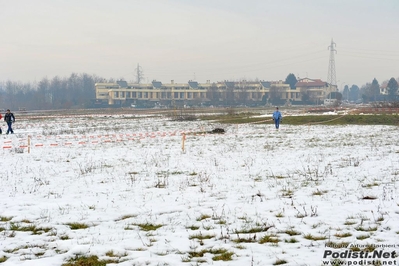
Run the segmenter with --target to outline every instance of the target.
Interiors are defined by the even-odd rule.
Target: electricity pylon
[[[136,71],[136,78],[137,84],[140,84],[141,80],[144,78],[142,69],[139,64],[137,64],[137,68],[135,69]]]
[[[334,54],[337,53],[337,50],[335,49],[336,43],[334,43],[332,38],[330,46],[328,48],[330,51],[329,65],[328,72],[328,76],[327,81],[329,88],[329,97],[331,100],[331,94],[333,90],[335,91],[335,89],[333,89],[333,87],[337,87],[336,77],[335,62]]]
[[[337,50],[335,49],[336,43],[331,40],[331,44],[328,48],[330,51],[329,65],[328,72],[328,76],[327,81],[329,84],[330,85],[337,85],[336,82],[336,78],[335,61],[334,54],[337,53]]]

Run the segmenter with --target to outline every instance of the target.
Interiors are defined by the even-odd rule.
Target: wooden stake
[[[182,138],[182,150],[184,153],[185,150],[185,146],[184,148],[185,144],[186,135],[187,134],[183,133]]]
[[[30,135],[28,135],[28,146],[27,144],[28,148],[28,153],[30,153]]]

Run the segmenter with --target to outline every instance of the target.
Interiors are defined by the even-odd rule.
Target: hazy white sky
[[[145,81],[158,80],[168,84],[172,78],[176,82],[186,82],[194,79],[200,82],[245,79],[284,80],[290,72],[299,77],[327,79],[330,53],[327,48],[333,38],[337,45],[335,58],[337,84],[340,88],[345,84],[356,84],[360,86],[376,78],[380,83],[392,77],[399,78],[399,0],[393,0],[238,0],[36,0],[0,0],[0,81],[9,80],[27,82],[38,81],[44,77],[65,77],[74,72],[93,74],[106,78],[123,78],[129,81],[135,80],[135,69],[139,63],[142,67]]]

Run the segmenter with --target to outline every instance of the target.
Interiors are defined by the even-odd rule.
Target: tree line
[[[15,82],[9,80],[0,84],[0,109],[14,109],[25,108],[29,110],[45,110],[58,109],[87,108],[92,107],[95,99],[95,83],[102,82],[116,82],[113,78],[107,79],[95,75],[91,75],[84,73],[73,73],[68,77],[60,77],[56,76],[51,79],[43,78],[38,82],[30,83]],[[360,88],[355,84],[350,87],[346,85],[342,92],[342,99],[352,101],[362,100],[363,102],[382,101],[393,101],[398,100],[398,82],[394,77],[383,83],[386,84],[386,95],[380,93],[380,83],[374,78],[372,82],[364,85]],[[294,88],[297,80],[294,74],[290,73],[284,82]],[[245,91],[240,97],[245,98]]]
[[[71,109],[72,108],[88,108],[92,106],[92,102],[95,98],[95,83],[100,82],[113,82],[113,79],[107,80],[97,76],[84,73],[81,74],[73,73],[68,77],[61,78],[56,76],[51,79],[43,78],[38,82],[30,83],[26,83],[11,81],[9,80],[0,84],[0,108],[5,109],[11,109],[16,110],[20,108],[25,108],[29,110]]]
[[[363,102],[384,101],[399,101],[398,91],[399,85],[398,80],[392,77],[387,81],[383,82],[386,93],[384,94],[381,93],[381,87],[378,81],[374,78],[372,82],[362,86],[361,88],[354,84],[350,87],[346,84],[342,92],[342,99],[353,102],[360,100]],[[295,84],[298,82],[294,74],[290,73],[286,78],[285,83],[290,85],[291,88],[295,88]],[[307,95],[303,95],[303,99]]]

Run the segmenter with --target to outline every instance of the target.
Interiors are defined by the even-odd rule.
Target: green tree
[[[343,96],[345,100],[346,99],[348,102],[349,100],[349,93],[350,91],[348,85],[345,85],[343,92]]]
[[[380,86],[377,80],[374,78],[371,85],[370,89],[371,95],[373,101],[376,101],[380,93]]]
[[[349,100],[352,101],[357,101],[359,98],[359,94],[360,90],[358,86],[356,85],[352,85],[349,92]]]
[[[290,85],[291,90],[292,89],[295,89],[297,81],[297,79],[293,73],[290,73],[286,78],[285,83]]]
[[[270,99],[269,97],[270,102],[274,105],[281,105],[283,101],[281,98],[282,98],[282,93],[281,89],[277,86],[273,84],[272,84],[269,91],[270,93]]]
[[[395,100],[397,96],[398,86],[398,82],[392,77],[389,81],[387,87],[388,92],[388,96],[390,100]]]

